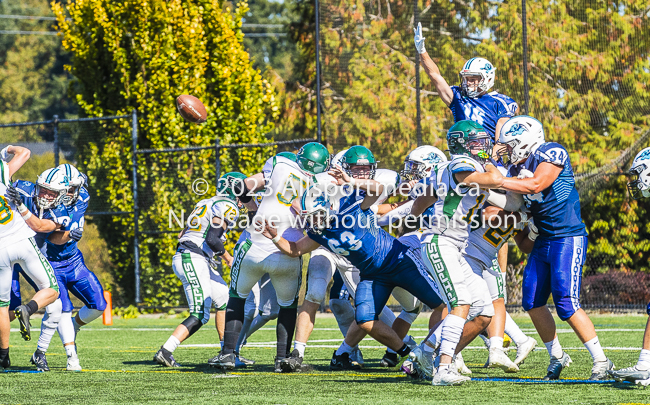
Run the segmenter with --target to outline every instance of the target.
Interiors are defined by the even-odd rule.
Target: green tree
[[[248,10],[243,2],[232,12],[226,3],[219,1],[125,1],[91,0],[71,3],[66,6],[53,2],[52,6],[63,36],[63,47],[72,54],[72,63],[68,68],[75,78],[76,99],[84,115],[93,117],[126,114],[135,108],[139,113],[139,148],[160,148],[214,145],[216,137],[224,144],[266,141],[265,135],[272,126],[277,110],[273,88],[252,65],[242,45],[241,19]],[[141,230],[168,230],[169,209],[189,211],[199,197],[191,193],[191,182],[200,177],[214,182],[215,172],[213,150],[189,153],[139,157],[138,175],[141,186],[139,204]],[[94,194],[91,201],[107,204],[112,211],[132,211],[131,148],[130,121],[103,123],[103,131],[79,139],[79,165],[89,176]],[[144,302],[153,305],[180,305],[182,294],[177,280],[170,269],[176,243],[176,234],[169,233],[161,236],[145,235],[141,248],[142,283]],[[122,300],[133,300],[133,225],[130,216],[97,219],[98,228],[108,243],[111,259],[115,266],[115,279],[124,289]],[[208,111],[208,121],[201,125],[187,123],[175,112],[175,98],[180,94],[193,94],[203,101]],[[226,169],[237,168],[248,173],[254,172],[263,160],[262,150],[248,149],[221,155],[221,165]]]

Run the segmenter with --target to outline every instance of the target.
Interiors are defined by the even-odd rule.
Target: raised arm
[[[7,164],[9,168],[9,177],[11,178],[13,174],[17,172],[31,156],[31,151],[25,147],[9,145],[3,149],[0,153],[0,158],[6,161],[7,155],[12,154],[14,155],[13,159],[9,162]]]
[[[422,66],[433,82],[438,92],[439,96],[446,105],[449,106],[453,100],[454,95],[452,89],[446,81],[441,75],[439,69],[435,63],[431,58],[426,51],[424,43],[425,39],[422,34],[422,28],[421,23],[418,23],[418,27],[414,29],[415,35],[414,39],[416,48],[421,57]]]

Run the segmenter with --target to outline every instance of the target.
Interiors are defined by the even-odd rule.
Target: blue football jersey
[[[35,184],[27,181],[19,180],[14,183],[14,185],[21,194],[23,202],[27,208],[31,211],[33,215],[40,216],[40,211],[36,202],[36,191]],[[69,225],[70,221],[70,217],[66,208],[62,203],[56,207],[45,211],[44,209],[42,219],[48,219],[62,225],[62,229]],[[46,240],[50,233],[37,233],[34,238],[39,248],[43,249]]]
[[[69,224],[61,229],[64,231],[71,231],[75,229],[84,227],[85,220],[84,216],[89,204],[89,195],[87,190],[83,187],[79,190],[79,195],[77,200],[73,205],[66,207],[67,212],[70,218]],[[61,245],[57,245],[49,241],[48,239],[45,244],[45,248],[44,252],[49,261],[59,262],[74,257],[78,250],[77,241],[71,240]]]
[[[515,178],[523,168],[534,173],[539,164],[546,162],[563,167],[562,171],[550,187],[537,194],[529,194],[523,196],[527,206],[532,214],[535,224],[539,230],[539,236],[553,238],[558,237],[581,236],[587,236],[586,227],[582,220],[579,197],[568,152],[562,145],[554,142],[546,142],[539,146],[528,158],[525,162],[510,167],[508,175]]]
[[[504,117],[508,118],[514,116],[517,109],[517,104],[514,100],[507,96],[494,92],[489,93],[476,98],[463,97],[460,86],[451,86],[454,95],[449,107],[453,114],[455,123],[462,120],[471,120],[481,125],[491,137],[494,142],[496,125],[499,119]]]
[[[321,235],[308,231],[308,236],[329,250],[346,258],[363,274],[385,274],[389,273],[397,268],[397,264],[404,256],[409,248],[400,242],[377,225],[375,215],[370,209],[362,210],[360,206],[362,201],[356,194],[340,199],[338,212],[331,228],[324,230]]]

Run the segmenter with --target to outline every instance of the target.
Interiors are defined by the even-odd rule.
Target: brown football
[[[189,95],[179,95],[176,100],[177,109],[181,116],[186,120],[193,123],[202,123],[206,121],[207,117],[207,112],[205,107],[201,101],[196,97]]]

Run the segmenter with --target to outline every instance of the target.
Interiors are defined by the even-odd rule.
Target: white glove
[[[4,160],[2,161],[7,161],[8,153],[8,148],[12,145],[8,145],[8,146],[1,150],[0,153],[0,159]]]
[[[521,220],[513,227],[517,230],[523,230],[526,225],[528,220],[528,215],[526,214],[527,213],[522,211],[518,213],[521,215]]]
[[[530,218],[529,221],[528,225],[529,231],[528,237],[531,241],[535,241],[538,236],[538,229],[535,225],[532,218]]]
[[[425,48],[424,41],[425,39],[422,34],[422,28],[421,23],[418,23],[418,27],[414,29],[414,34],[415,34],[414,38],[415,46],[419,54],[422,54],[427,52]]]
[[[534,177],[534,173],[526,169],[522,169],[517,177],[519,179],[531,178]]]

